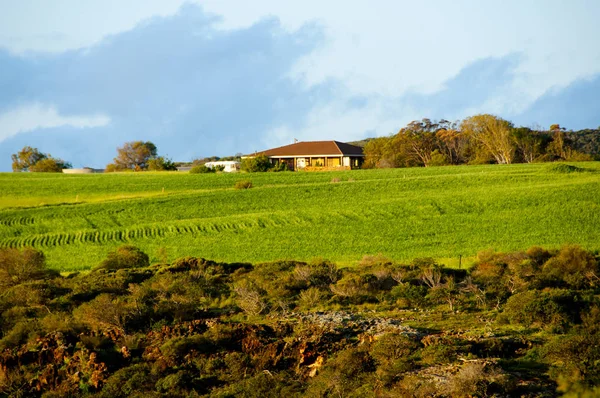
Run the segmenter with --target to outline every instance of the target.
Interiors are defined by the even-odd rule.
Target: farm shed
[[[262,155],[267,156],[273,164],[279,163],[286,163],[289,170],[334,170],[359,168],[363,162],[364,156],[362,148],[357,146],[337,141],[308,141],[304,142],[300,142],[255,153],[245,157],[252,157]]]

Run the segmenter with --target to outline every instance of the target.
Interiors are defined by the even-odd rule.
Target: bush
[[[508,300],[504,309],[503,314],[510,323],[519,323],[525,326],[530,326],[534,324],[545,325],[555,327],[561,327],[577,319],[582,306],[581,299],[575,292],[561,289],[550,289],[542,291],[527,291],[513,295]]]
[[[509,374],[505,373],[501,368],[484,363],[467,363],[461,368],[459,372],[450,379],[449,388],[449,395],[453,397],[493,396],[502,395],[511,392],[514,386],[514,381]]]
[[[597,282],[599,278],[598,262],[592,254],[577,246],[564,246],[557,255],[545,263],[542,269],[544,278],[551,282],[565,284],[574,289],[582,289],[591,286]]]
[[[240,180],[235,183],[234,188],[238,190],[245,189],[249,189],[253,186],[251,181],[247,180]]]
[[[215,173],[216,171],[217,170],[206,166],[203,163],[202,165],[198,165],[193,167],[189,172],[191,174],[198,174],[211,173]]]
[[[298,302],[298,306],[303,309],[307,310],[311,310],[316,308],[320,304],[325,297],[325,295],[320,289],[315,287],[310,288],[302,291],[299,296]]]
[[[268,171],[273,168],[270,159],[265,155],[259,155],[254,157],[249,157],[242,159],[241,164],[241,170],[248,172],[264,172]]]
[[[131,245],[122,245],[115,250],[109,253],[106,259],[101,262],[95,269],[96,270],[101,269],[114,270],[130,268],[140,268],[149,266],[149,257],[138,248]]]
[[[31,279],[39,279],[44,277],[48,274],[45,269],[45,257],[42,252],[32,248],[17,249],[15,248],[4,248],[0,250],[0,287],[4,288],[22,283]]]
[[[148,170],[153,171],[173,171],[178,170],[174,163],[171,159],[160,156],[149,160],[148,163]]]

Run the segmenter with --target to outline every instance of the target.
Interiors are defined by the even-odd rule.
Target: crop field
[[[363,256],[380,254],[399,261],[422,257],[434,257],[447,264],[457,264],[459,256],[470,259],[483,249],[514,251],[537,245],[550,248],[570,244],[578,244],[590,250],[600,250],[600,163],[578,163],[576,172],[563,164],[497,165],[302,173],[213,174],[161,173],[130,173],[77,175],[18,173],[0,173],[0,247],[32,246],[45,252],[50,267],[63,271],[88,269],[99,263],[111,249],[126,243],[141,247],[155,263],[189,255],[230,262],[257,262],[284,259],[308,260],[322,258],[346,264],[356,264]],[[235,182],[246,179],[252,181],[253,189],[234,190]]]

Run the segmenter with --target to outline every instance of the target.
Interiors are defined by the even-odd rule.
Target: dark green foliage
[[[148,160],[148,170],[153,171],[176,171],[177,168],[174,162],[170,159],[165,157],[160,156],[155,158]]]
[[[241,162],[241,170],[248,172],[265,172],[271,170],[273,167],[273,165],[268,157],[264,155],[259,155],[257,156],[244,158]]]
[[[583,306],[582,299],[576,292],[562,289],[546,289],[542,291],[531,290],[515,294],[509,298],[504,309],[503,314],[512,323],[518,323],[528,326],[535,324],[545,327],[565,327],[570,323],[578,321],[578,316]]]
[[[215,173],[217,170],[214,168],[208,167],[203,164],[199,165],[197,165],[191,168],[189,172],[189,173],[194,174],[198,174]]]
[[[386,259],[365,259],[360,267],[342,268],[328,261],[299,262],[282,261],[252,265],[219,263],[195,257],[184,257],[173,262],[141,267],[139,250],[129,247],[124,251],[136,259],[132,264],[65,276],[43,272],[43,255],[16,250],[2,253],[10,264],[31,258],[31,265],[4,287],[0,299],[0,395],[28,396],[175,397],[202,396],[233,397],[368,396],[551,396],[593,391],[600,380],[600,309],[594,274],[597,260],[593,254],[578,247],[567,246],[554,252],[538,248],[513,253],[481,252],[472,271],[446,269],[431,259],[416,259],[409,265],[398,265]]]
[[[572,165],[561,163],[555,163],[557,164],[552,164],[545,167],[545,172],[556,173],[568,174],[571,173],[578,173],[587,171],[589,171],[584,168]]]

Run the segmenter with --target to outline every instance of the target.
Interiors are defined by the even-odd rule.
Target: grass
[[[149,254],[153,262],[166,252],[169,259],[190,255],[231,262],[257,262],[281,259],[309,260],[320,257],[348,265],[356,263],[365,255],[380,254],[399,261],[432,256],[457,267],[459,255],[463,257],[462,266],[480,250],[490,248],[502,251],[520,250],[535,245],[554,248],[572,242],[594,251],[600,248],[600,163],[578,163],[577,168],[588,172],[572,172],[572,168],[546,164],[472,166],[310,173],[205,174],[169,173],[137,173],[82,175],[43,174],[0,174],[0,247],[34,246],[44,251],[50,266],[63,271],[90,269],[106,256],[107,252],[124,243],[134,244]],[[241,179],[251,181],[253,189],[237,190],[233,186]]]

